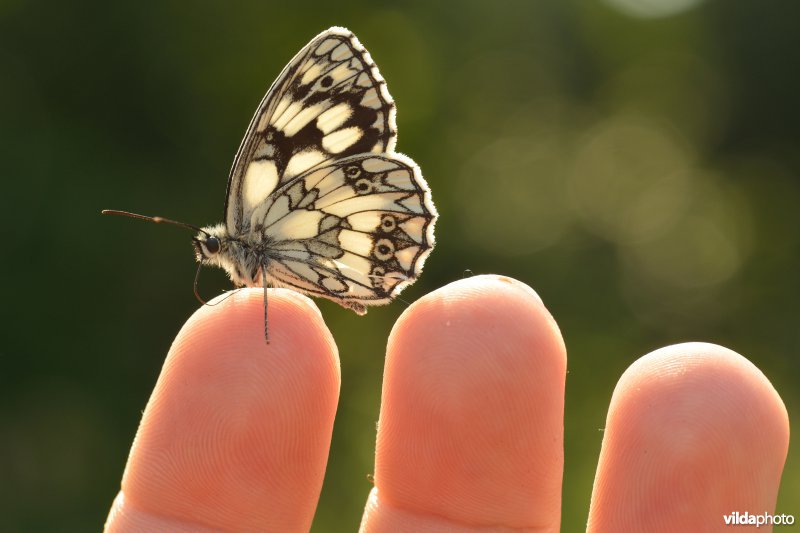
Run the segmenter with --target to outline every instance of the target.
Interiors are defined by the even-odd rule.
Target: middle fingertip
[[[538,294],[529,286],[510,277],[494,275],[479,275],[453,282],[424,296],[412,304],[399,318],[389,337],[390,351],[393,342],[403,342],[405,332],[423,326],[427,338],[448,338],[448,342],[457,342],[464,340],[481,343],[486,339],[497,342],[504,339],[491,336],[494,330],[505,328],[511,324],[518,324],[517,332],[538,335],[545,341],[555,341],[561,344],[561,349],[547,353],[561,353],[566,357],[563,341],[557,324],[544,305]],[[477,338],[446,334],[454,328],[469,329]]]
[[[416,301],[397,323],[391,334],[388,348],[378,437],[375,480],[383,501],[395,509],[432,514],[475,525],[500,524],[515,527],[558,523],[560,511],[564,387],[566,368],[566,351],[556,324],[533,291],[517,281],[499,276],[477,276],[450,284]]]

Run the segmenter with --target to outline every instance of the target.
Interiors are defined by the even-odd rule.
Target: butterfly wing
[[[360,153],[392,152],[396,141],[395,108],[384,81],[369,54],[349,30],[334,27],[318,35],[293,58],[272,86],[257,109],[235,158],[229,179],[225,210],[225,221],[229,235],[238,235],[248,231],[253,212],[275,190],[311,168],[330,160]]]
[[[330,299],[361,314],[366,312],[365,305],[386,304],[419,276],[424,262],[434,245],[433,228],[437,214],[431,200],[430,193],[417,165],[408,157],[398,154],[360,154],[315,167],[276,190],[254,213],[251,222],[253,230],[263,235],[269,249],[268,275],[274,284],[291,287],[301,292]]]

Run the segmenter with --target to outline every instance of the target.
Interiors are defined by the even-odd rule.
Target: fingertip
[[[560,343],[560,349],[545,352],[557,363],[566,364],[566,352],[558,326],[539,296],[530,286],[510,277],[495,275],[480,275],[453,282],[420,298],[400,316],[389,337],[389,354],[393,343],[404,344],[408,334],[424,337],[437,337],[454,346],[469,342],[483,343],[488,333],[491,341],[503,340],[490,337],[493,331],[506,328],[510,324],[533,326],[528,328],[516,328],[522,333],[539,336],[542,341]],[[448,335],[447,330],[469,330],[474,336]],[[472,323],[472,327],[464,326]]]
[[[635,361],[622,375],[613,394],[609,414],[614,416],[614,421],[630,416],[651,416],[655,413],[643,413],[644,402],[638,401],[647,398],[647,403],[656,402],[665,409],[654,414],[705,424],[714,420],[757,425],[760,431],[770,431],[769,443],[776,446],[788,445],[788,413],[780,396],[763,372],[745,357],[723,346],[700,342],[688,342],[665,347],[654,351]]]
[[[736,510],[759,512],[774,509],[781,474],[788,449],[789,429],[787,413],[780,396],[762,372],[743,356],[724,347],[703,343],[685,343],[656,350],[633,363],[620,379],[612,396],[593,493],[589,523],[591,532],[625,529],[652,529],[655,525],[672,530],[694,530],[718,524],[723,514]]]
[[[555,322],[533,290],[511,278],[487,275],[456,281],[419,299],[403,314],[392,331],[388,345],[376,456],[375,495],[391,516],[409,512],[448,518],[457,522],[476,525],[504,525],[510,527],[557,526],[560,519],[561,474],[563,459],[563,414],[566,350]],[[365,516],[365,524],[383,523],[389,514],[380,518]]]
[[[338,354],[333,339],[313,303],[292,291],[269,290],[270,343],[265,343],[263,323],[263,290],[239,290],[228,298],[200,308],[185,324],[172,346],[142,420],[125,473],[122,486],[125,504],[151,514],[224,529],[307,528],[311,521],[324,474],[340,384]]]
[[[270,289],[268,298],[269,342],[265,341],[263,289],[243,288],[217,297],[200,307],[188,320],[176,338],[175,344],[216,342],[251,350],[272,351],[288,346],[293,347],[310,342],[322,343],[330,350],[338,354],[335,343],[325,324],[320,311],[311,299],[295,291],[287,289]]]

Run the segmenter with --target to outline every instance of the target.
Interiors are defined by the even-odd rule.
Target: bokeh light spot
[[[558,240],[565,230],[569,217],[564,198],[562,157],[555,142],[531,136],[504,139],[491,144],[468,160],[462,170],[457,192],[466,239],[473,245],[503,256],[517,256],[527,254],[547,246]]]
[[[688,178],[691,166],[689,155],[670,133],[657,123],[640,116],[620,116],[609,119],[588,133],[577,147],[575,161],[569,180],[571,204],[588,231],[618,243],[629,243],[646,241],[666,231],[685,211],[691,192]]]
[[[606,3],[620,12],[632,17],[648,19],[673,16],[689,10],[700,4],[703,0],[605,0]]]

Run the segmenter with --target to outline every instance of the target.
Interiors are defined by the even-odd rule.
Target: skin
[[[369,494],[361,526],[363,532],[404,531],[427,532],[511,531],[556,532],[560,529],[566,351],[558,326],[532,288],[507,277],[478,276],[437,289],[410,306],[399,319],[389,336],[376,452],[375,487]],[[264,344],[262,291],[242,290],[215,307],[201,307],[179,332],[145,411],[106,527],[108,531],[306,531],[310,527],[321,487],[340,388],[339,359],[334,341],[314,303],[293,291],[274,290],[269,294],[271,345]],[[780,397],[763,374],[743,356],[717,345],[690,342],[657,350],[635,361],[620,378],[611,400],[591,503],[588,532],[728,531],[721,518],[732,511],[773,512],[790,436],[788,416]]]

